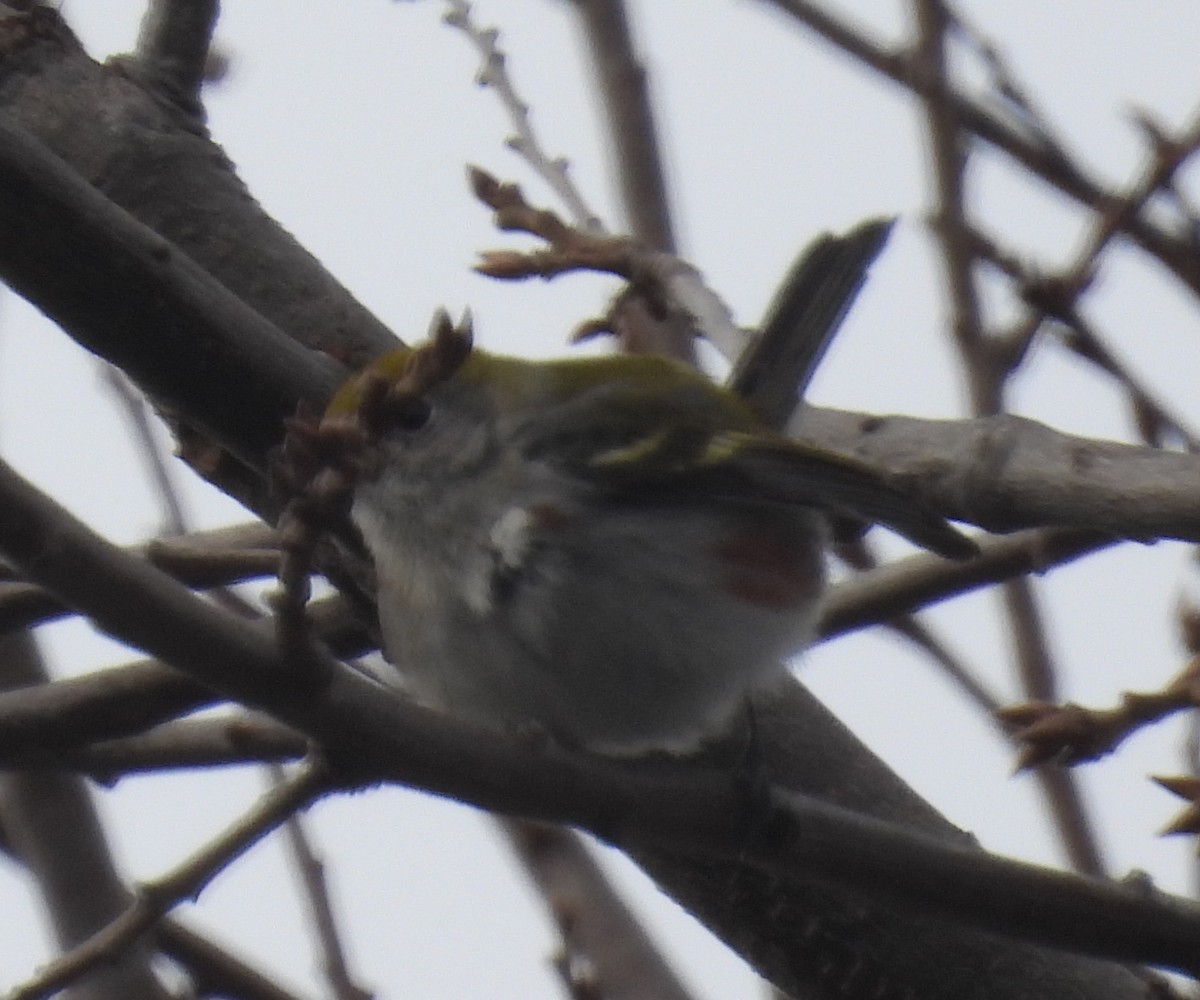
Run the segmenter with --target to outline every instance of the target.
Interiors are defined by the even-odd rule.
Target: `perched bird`
[[[784,660],[810,643],[825,582],[826,514],[846,514],[885,525],[919,545],[958,559],[976,551],[968,539],[863,464],[792,441],[766,428],[740,399],[684,365],[664,358],[623,356],[534,362],[471,349],[469,326],[456,327],[442,313],[427,344],[384,356],[338,391],[325,419],[360,420],[375,452],[354,490],[351,514],[375,563],[384,648],[417,698],[432,707],[505,730],[543,732],[568,745],[610,755],[690,751],[726,728],[753,689],[784,676]]]

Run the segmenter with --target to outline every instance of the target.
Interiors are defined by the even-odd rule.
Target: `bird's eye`
[[[421,396],[402,396],[389,401],[387,416],[388,423],[399,430],[414,431],[419,430],[427,424],[432,414],[431,404]]]

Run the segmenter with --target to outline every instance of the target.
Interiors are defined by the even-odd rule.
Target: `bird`
[[[569,747],[619,758],[658,752],[690,754],[729,729],[751,693],[787,677],[786,660],[812,642],[825,586],[829,517],[848,516],[880,524],[947,558],[967,559],[977,551],[972,540],[864,463],[789,438],[764,425],[742,399],[681,362],[662,357],[621,355],[533,361],[476,349],[469,319],[457,325],[439,312],[426,343],[386,354],[344,384],[327,408],[325,420],[361,423],[373,452],[354,485],[349,514],[374,562],[383,648],[415,698],[430,707],[504,732],[545,735]]]

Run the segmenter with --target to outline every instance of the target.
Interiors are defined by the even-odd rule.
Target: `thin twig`
[[[977,245],[967,220],[964,179],[967,162],[964,137],[948,77],[945,40],[954,22],[942,0],[912,0],[919,40],[912,56],[913,73],[920,77],[919,91],[924,101],[931,139],[938,200],[935,228],[942,245],[942,258],[949,282],[952,307],[952,333],[970,389],[975,415],[989,415],[1003,410],[1007,372],[996,363],[994,344],[985,337],[975,277]],[[1011,632],[1015,639],[1015,656],[1026,697],[1051,699],[1056,682],[1056,666],[1048,647],[1034,593],[1026,579],[1015,576],[1002,584]],[[1065,771],[1042,784],[1060,838],[1075,869],[1097,875],[1105,872],[1098,845],[1073,776]]]
[[[573,270],[592,270],[614,274],[624,278],[663,314],[677,313],[686,318],[690,329],[702,333],[727,359],[736,359],[747,341],[744,332],[734,324],[730,310],[718,294],[706,285],[697,269],[674,255],[659,251],[629,237],[597,235],[569,225],[548,209],[539,209],[528,202],[516,184],[503,183],[476,166],[468,172],[474,195],[494,210],[497,229],[529,233],[546,241],[547,247],[528,252],[511,250],[483,251],[475,271],[500,279],[519,280],[536,277],[548,278]]]
[[[952,312],[951,331],[965,367],[976,414],[994,413],[1000,408],[1002,384],[993,379],[973,271],[974,246],[966,216],[964,178],[967,167],[967,148],[950,94],[946,64],[945,37],[952,22],[942,0],[914,0],[914,15],[918,30],[918,43],[913,54],[914,71],[922,76],[921,95],[924,101],[933,155],[938,201],[933,225],[942,247],[941,258],[949,283]]]
[[[1052,329],[1061,343],[1076,356],[1087,361],[1111,377],[1124,391],[1135,428],[1143,441],[1153,447],[1160,448],[1169,445],[1181,446],[1194,453],[1200,452],[1200,438],[1188,425],[1187,421],[1168,406],[1123,362],[1108,348],[1093,324],[1076,315],[1069,323],[1055,324]]]
[[[1090,231],[1072,266],[1056,276],[1031,275],[1026,269],[1004,261],[1003,270],[1020,282],[1022,297],[1029,307],[1028,313],[1005,338],[1002,350],[1009,370],[1019,364],[1047,317],[1059,320],[1060,339],[1073,352],[1101,368],[1126,387],[1135,411],[1152,419],[1154,423],[1173,427],[1193,446],[1194,439],[1113,356],[1079,314],[1076,300],[1091,285],[1102,255],[1132,219],[1136,218],[1153,196],[1167,189],[1175,175],[1200,146],[1200,113],[1177,140],[1152,133],[1152,150],[1141,176],[1123,195],[1113,195],[1097,209]],[[1152,443],[1157,435],[1147,434]],[[999,254],[991,258],[1000,264]]]
[[[1048,118],[1036,104],[1031,96],[1015,75],[1002,52],[957,10],[947,12],[952,19],[950,27],[966,40],[979,54],[989,72],[993,92],[999,96],[1005,104],[1017,112],[1023,126],[1031,130],[1036,139],[1056,156],[1065,160],[1068,156],[1065,143],[1058,137]]]
[[[506,56],[498,46],[499,31],[494,28],[480,28],[472,18],[472,6],[465,0],[446,0],[447,10],[443,17],[445,23],[463,32],[479,52],[482,62],[476,78],[479,85],[491,88],[497,95],[515,131],[507,141],[508,146],[523,157],[560,199],[577,227],[594,235],[604,235],[606,230],[598,215],[590,208],[569,175],[569,161],[563,156],[553,157],[545,152],[532,126],[529,106],[518,94],[508,72]]]
[[[309,751],[310,743],[293,729],[259,713],[245,712],[226,717],[186,719],[165,723],[138,734],[84,745],[53,748],[6,760],[6,766],[28,770],[75,770],[105,785],[132,774],[187,769],[297,761]]]
[[[972,100],[953,92],[948,96],[960,126],[1007,154],[1028,171],[1087,207],[1099,210],[1111,202],[1111,194],[1079,164],[1057,149],[1044,143],[1040,134],[1021,123],[1018,127],[1000,120]],[[909,52],[889,50],[809,0],[763,0],[781,10],[860,62],[905,88],[920,94],[928,77],[916,68]],[[1154,223],[1143,212],[1125,221],[1124,231],[1147,252],[1164,264],[1194,293],[1200,294],[1200,261],[1189,239],[1180,239],[1166,227]]]
[[[186,530],[187,519],[183,509],[181,497],[174,485],[158,439],[149,421],[144,398],[118,368],[101,362],[98,371],[120,405],[133,431],[141,455],[155,487],[155,491],[162,508],[162,526],[159,533],[169,536],[183,535]]]
[[[997,713],[1002,709],[1003,701],[990,691],[968,666],[946,646],[918,616],[906,616],[888,622],[887,627],[913,644],[932,660],[947,678],[989,719],[994,721]]]
[[[51,963],[35,976],[9,993],[7,1000],[42,1000],[76,981],[89,970],[121,953],[179,903],[196,897],[216,875],[293,814],[330,789],[329,775],[324,764],[313,760],[286,783],[269,791],[254,808],[223,833],[179,865],[159,878],[141,885],[135,901],[127,911],[102,930]]]
[[[298,814],[291,814],[284,822],[283,829],[296,870],[300,878],[308,908],[314,927],[321,957],[321,966],[333,996],[340,1000],[371,1000],[373,993],[355,983],[350,973],[327,885],[324,864],[318,857],[307,834],[304,823]],[[267,769],[272,790],[284,787],[287,781],[286,771],[276,763]]]
[[[237,1000],[305,1000],[286,989],[259,970],[189,927],[178,918],[166,917],[151,932],[158,949],[185,969],[196,998],[227,997]]]
[[[975,231],[976,252],[980,260],[992,265],[1013,281],[1027,307],[1026,314],[1008,330],[995,336],[997,365],[1011,374],[1022,364],[1038,333],[1047,327],[1062,345],[1112,378],[1123,390],[1128,400],[1136,429],[1144,442],[1157,448],[1174,441],[1193,451],[1200,451],[1200,437],[1168,406],[1105,343],[1092,321],[1088,320],[1076,306],[1076,298],[1088,286],[1086,280],[1078,289],[1072,290],[1070,274],[1085,273],[1082,260],[1077,262],[1064,280],[1039,273],[980,233]]]

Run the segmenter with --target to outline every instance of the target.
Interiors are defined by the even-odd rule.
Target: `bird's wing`
[[[918,497],[892,484],[877,470],[859,461],[767,432],[728,395],[696,381],[671,391],[639,392],[636,385],[611,384],[572,400],[524,430],[521,445],[529,458],[549,461],[573,475],[618,497],[651,497],[667,501],[702,495],[733,501],[781,505],[801,505],[884,525],[918,545],[953,559],[969,558],[978,552],[974,543],[931,510]]]

